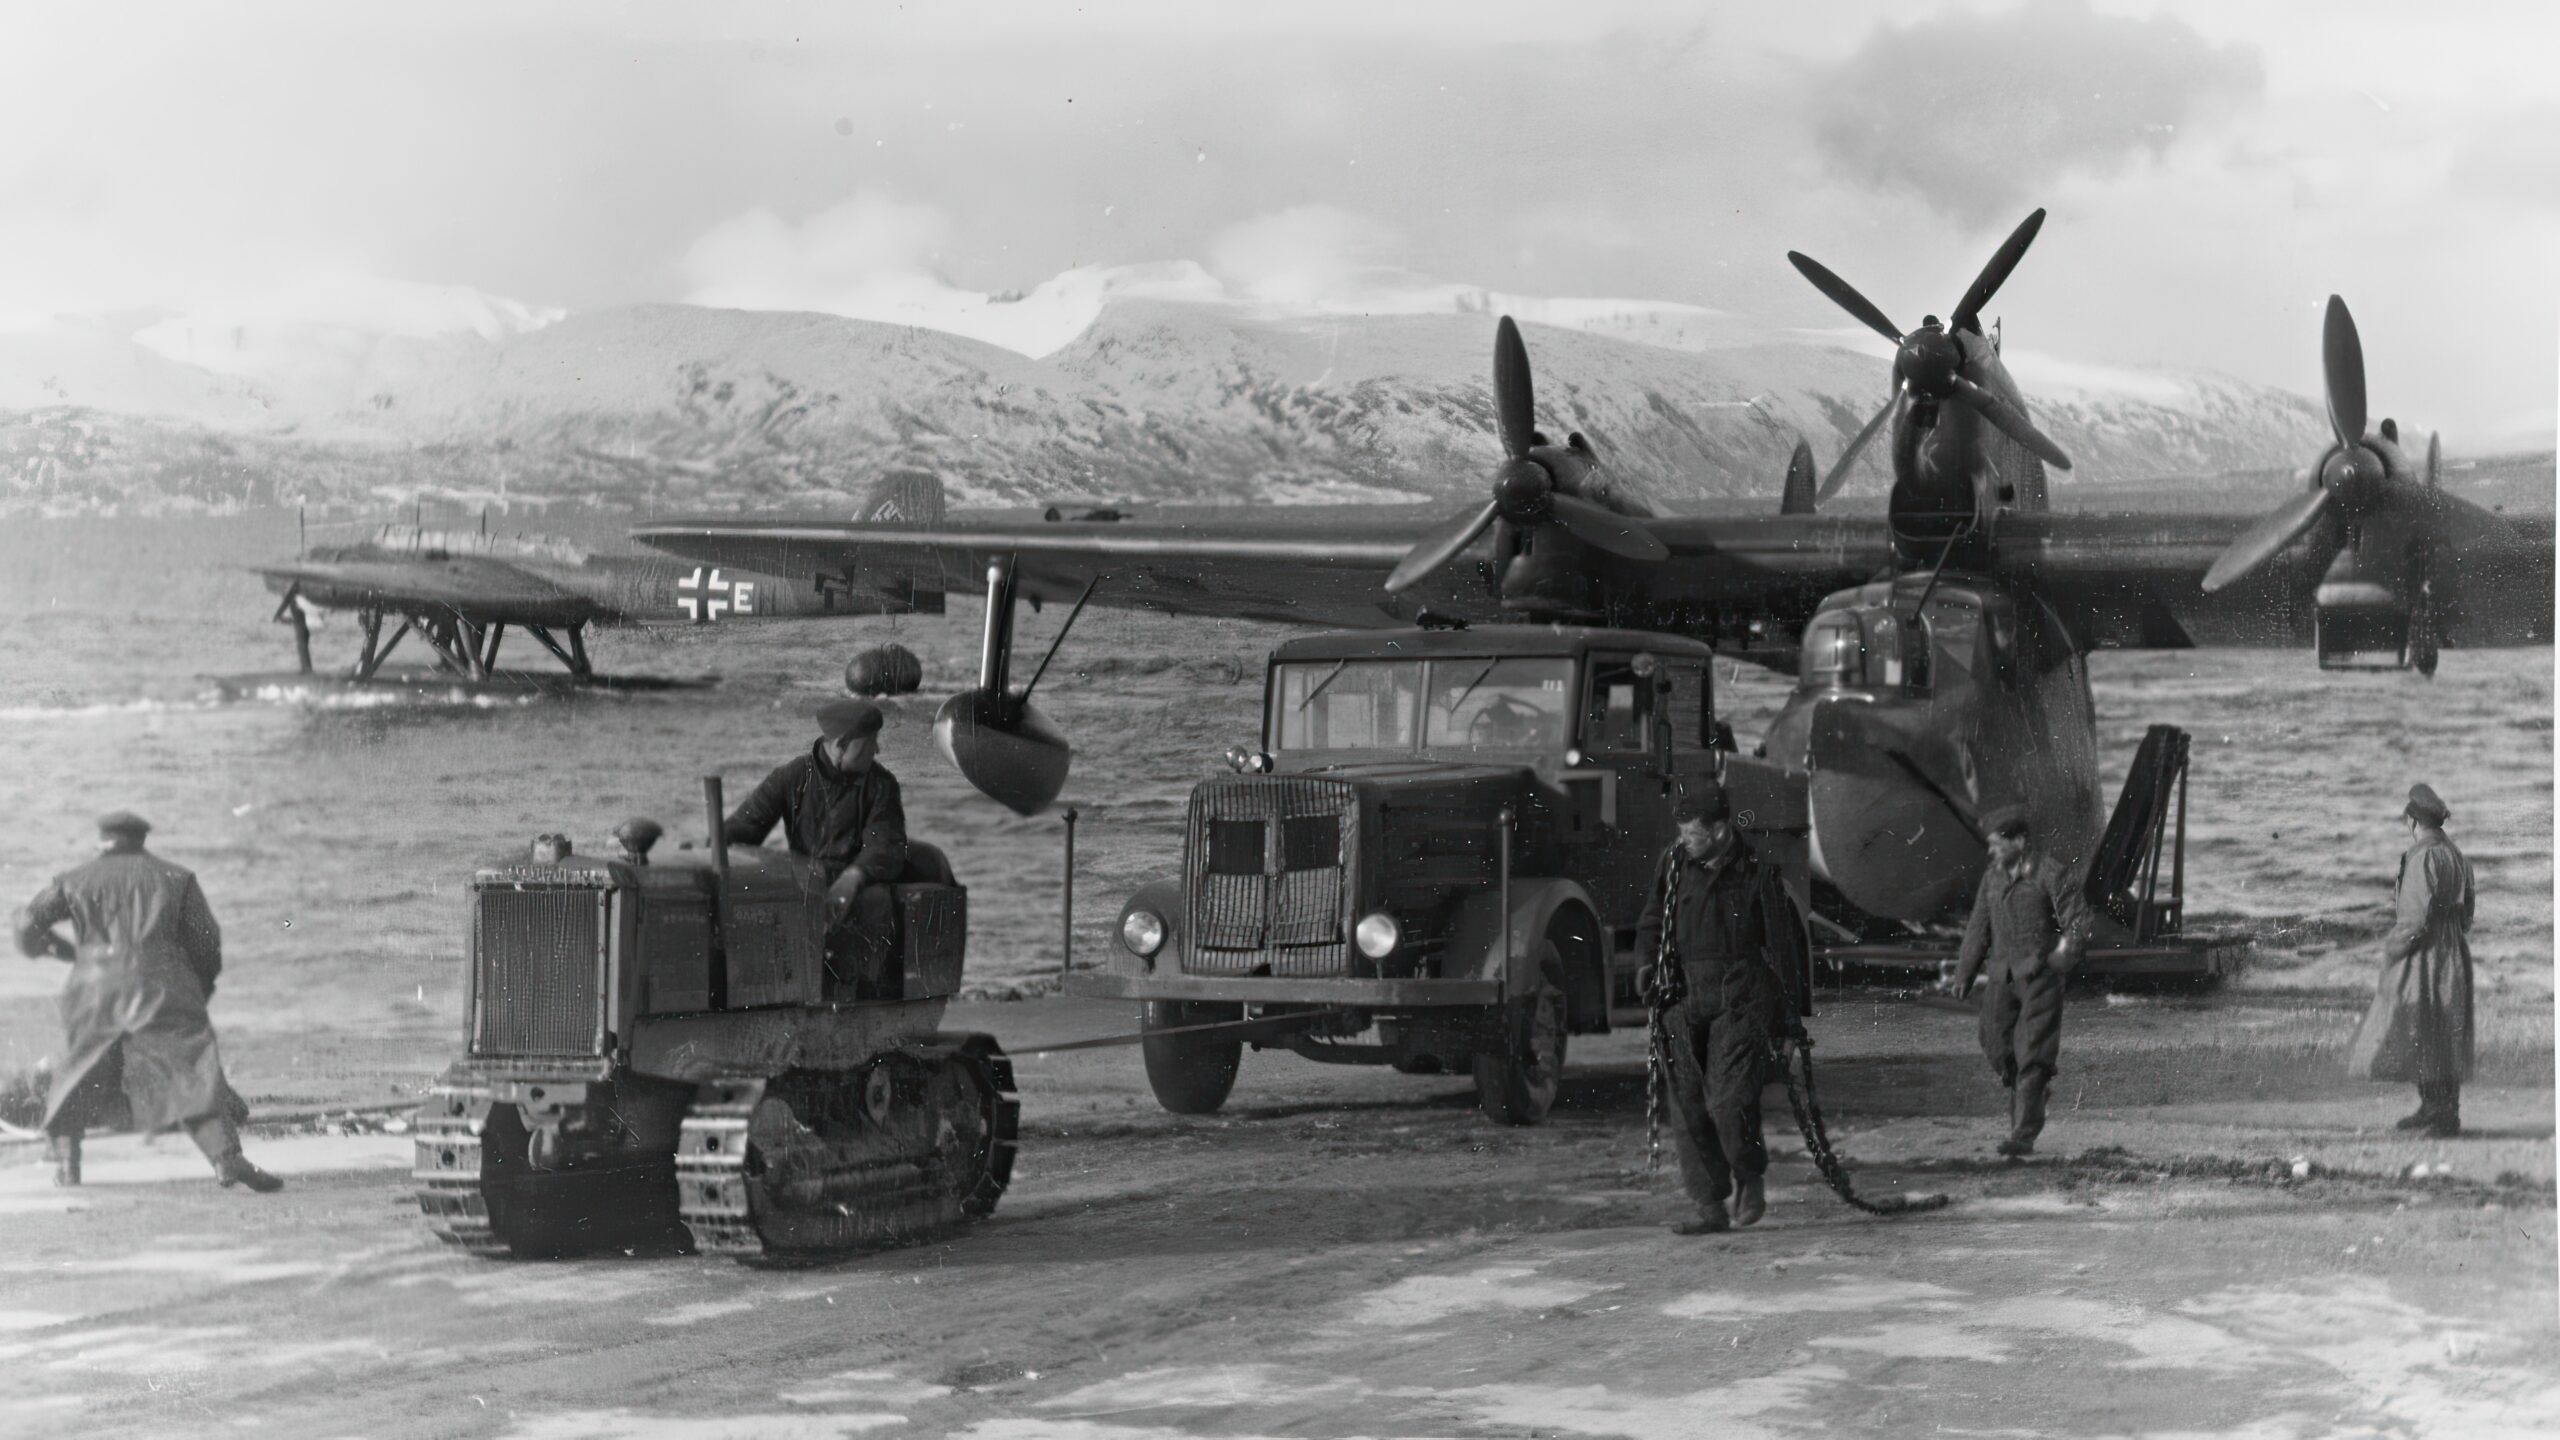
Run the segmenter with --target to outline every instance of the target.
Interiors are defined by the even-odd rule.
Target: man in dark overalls
[[[66,1032],[66,1055],[55,1072],[44,1120],[59,1185],[80,1185],[83,1137],[90,1124],[129,1122],[145,1132],[183,1126],[211,1163],[221,1184],[267,1193],[283,1184],[245,1159],[235,1125],[245,1112],[224,1076],[206,1006],[222,967],[220,930],[193,874],[144,850],[149,823],[123,810],[99,819],[100,857],[57,877],[15,916],[16,941],[27,957],[68,959],[74,966],[59,1003]],[[76,939],[66,940],[54,927],[68,922]]]
[[[1766,1152],[1762,1135],[1761,1102],[1778,1036],[1793,1032],[1798,1014],[1788,978],[1799,974],[1803,938],[1779,871],[1746,845],[1729,819],[1725,793],[1713,780],[1694,782],[1674,803],[1677,838],[1658,863],[1637,938],[1638,954],[1657,967],[1647,984],[1674,986],[1680,997],[1668,1018],[1672,1091],[1678,1113],[1675,1140],[1684,1185],[1699,1214],[1672,1228],[1689,1236],[1755,1224],[1765,1213]],[[1674,965],[1667,975],[1658,967],[1667,922]]]
[[[2092,918],[2076,876],[2058,860],[2034,851],[2026,807],[2010,806],[1992,811],[1984,820],[1990,855],[1960,949],[1951,988],[1959,997],[1968,994],[1977,977],[1990,982],[1980,1005],[1979,1035],[1983,1051],[2010,1095],[2010,1133],[1996,1148],[2013,1160],[2030,1154],[2043,1127],[2050,1086],[2057,1069],[2066,978],[2089,934]]]
[[[899,781],[876,757],[885,714],[873,701],[843,697],[820,706],[815,715],[821,734],[811,750],[779,766],[724,820],[724,841],[733,846],[756,846],[780,823],[792,854],[820,859],[829,880],[829,965],[842,978],[868,993],[890,983],[897,921],[892,886],[907,864],[908,846]]]

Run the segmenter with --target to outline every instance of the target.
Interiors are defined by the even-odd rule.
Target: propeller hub
[[[1532,461],[1521,460],[1505,465],[1497,478],[1495,489],[1495,503],[1502,517],[1514,525],[1533,524],[1546,518],[1552,512],[1553,478],[1545,467]]]
[[[1953,393],[1963,360],[1961,348],[1955,340],[1933,323],[1911,333],[1900,343],[1896,366],[1903,379],[1915,395],[1930,398],[1943,398]]]
[[[2334,495],[2336,503],[2352,514],[2362,510],[2377,496],[2387,468],[2381,458],[2368,447],[2357,445],[2334,451],[2323,463],[2320,475],[2321,485]]]

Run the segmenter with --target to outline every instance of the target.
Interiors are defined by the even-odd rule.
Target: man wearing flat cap
[[[2459,1086],[2471,1076],[2473,1060],[2472,957],[2466,942],[2474,911],[2473,874],[2468,862],[2445,833],[2450,809],[2428,785],[2413,785],[2401,816],[2413,840],[2401,860],[2396,888],[2394,924],[2383,939],[2383,965],[2377,993],[2349,1048],[2349,1073],[2372,1081],[2414,1083],[2420,1096],[2419,1110],[2397,1122],[2399,1128],[2442,1138],[2460,1133]]]
[[[1980,1005],[1979,1038],[1983,1051],[2010,1097],[2010,1132],[1996,1149],[2013,1160],[2031,1153],[2045,1122],[2048,1093],[2057,1068],[2065,980],[2089,934],[2092,918],[2076,878],[2062,862],[2034,850],[2028,808],[2013,804],[1993,809],[1982,819],[1990,853],[1959,951],[1953,993],[1967,995],[1978,976],[1989,981]]]
[[[1756,1223],[1765,1213],[1765,1154],[1760,1105],[1778,1036],[1794,1032],[1800,1011],[1793,987],[1802,970],[1804,938],[1779,870],[1745,843],[1730,820],[1725,792],[1711,777],[1690,782],[1673,804],[1677,836],[1656,867],[1637,938],[1637,952],[1652,968],[1646,979],[1654,997],[1671,1006],[1667,1018],[1671,1088],[1677,1113],[1675,1140],[1684,1186],[1699,1215],[1673,1227],[1678,1234],[1707,1234]]]
[[[244,1159],[237,1134],[238,1101],[224,1079],[206,1005],[222,967],[220,931],[193,873],[145,851],[146,820],[121,810],[99,819],[100,856],[57,877],[15,916],[16,940],[26,956],[69,960],[73,967],[59,1004],[66,1031],[66,1054],[54,1075],[44,1120],[59,1185],[80,1184],[82,1139],[88,1126],[129,1116],[133,1126],[146,1132],[183,1126],[213,1165],[219,1183],[267,1193],[283,1183]],[[75,938],[68,941],[54,928],[67,922]]]
[[[830,883],[831,965],[859,987],[881,985],[894,952],[895,910],[891,886],[906,866],[908,845],[899,781],[877,758],[877,738],[886,717],[880,706],[867,699],[839,698],[818,707],[815,717],[821,735],[809,751],[776,768],[726,819],[722,833],[730,846],[756,846],[780,823],[791,853],[821,860]]]

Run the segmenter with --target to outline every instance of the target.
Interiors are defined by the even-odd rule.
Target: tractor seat
[[[900,884],[925,884],[955,886],[959,883],[946,855],[939,847],[926,842],[909,840],[905,865],[893,883]]]

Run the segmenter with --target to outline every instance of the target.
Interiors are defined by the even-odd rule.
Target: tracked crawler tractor
[[[684,1247],[751,1258],[908,1244],[991,1213],[1011,1177],[1018,1109],[1009,1063],[991,1036],[937,1030],[964,963],[967,895],[933,847],[917,844],[895,893],[898,932],[889,964],[865,966],[840,938],[831,944],[827,877],[819,863],[774,851],[721,847],[718,780],[705,781],[713,846],[649,860],[644,842],[610,858],[576,854],[558,836],[476,868],[469,885],[467,1051],[444,1075],[417,1116],[415,1176],[421,1208],[440,1237],[477,1254],[539,1256]]]

